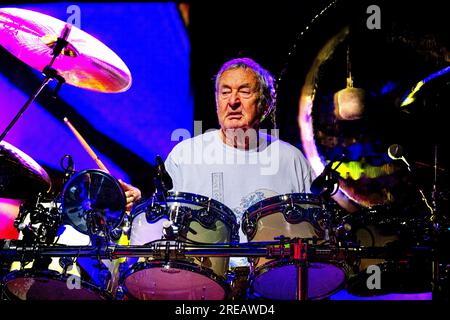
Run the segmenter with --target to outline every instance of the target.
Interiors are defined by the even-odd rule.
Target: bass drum
[[[2,292],[5,299],[12,300],[107,300],[112,299],[111,295],[105,291],[99,286],[95,285],[92,280],[79,266],[76,261],[52,258],[49,267],[36,266],[42,261],[35,260],[22,268],[19,263],[13,263],[12,272],[5,276],[3,280]]]
[[[319,243],[325,243],[328,215],[319,197],[309,194],[286,194],[265,199],[251,206],[244,214],[242,228],[249,241],[273,241],[275,237],[283,236],[291,238],[314,239]],[[285,259],[271,260],[260,258],[253,262],[253,271],[250,276],[250,282],[249,297],[257,299],[297,300],[297,269],[293,262]],[[324,262],[309,262],[308,267],[308,299],[315,300],[325,298],[341,288],[345,284],[346,274],[342,265],[334,261],[326,261]]]
[[[350,227],[350,231],[347,235],[347,240],[367,248],[376,248],[384,250],[384,254],[378,258],[356,257],[346,262],[352,267],[353,272],[349,277],[345,290],[334,295],[330,300],[431,300],[432,273],[431,244],[423,241],[423,227],[418,222],[421,215],[409,208],[394,209],[390,206],[375,206],[350,214],[345,218],[343,223]],[[412,247],[420,247],[420,250],[414,251],[404,257],[401,253]]]
[[[41,257],[41,258],[22,263],[18,261],[12,263],[9,273],[3,278],[1,291],[4,299],[11,300],[111,300],[112,296],[104,286],[98,282],[100,272],[96,271],[101,269],[95,267],[89,268],[89,266],[95,266],[99,263],[94,259],[86,258],[75,258],[63,257],[59,258],[51,257]],[[81,234],[69,226],[62,226],[64,231],[56,243],[62,246],[68,243],[72,245],[89,245],[89,238]],[[109,278],[105,267],[105,280]]]
[[[136,207],[132,214],[130,241],[131,245],[142,245],[164,238],[164,225],[171,224],[179,229],[175,236],[176,240],[188,243],[199,244],[227,243],[233,241],[238,241],[238,226],[233,212],[223,204],[210,198],[195,194],[176,192],[169,194],[164,201],[154,198]],[[230,289],[226,281],[226,275],[229,265],[229,258],[219,257],[205,257],[171,261],[159,260],[150,257],[140,259],[135,263],[129,261],[129,268],[122,273],[120,283],[127,298],[142,300],[222,300],[228,298]]]
[[[351,294],[362,297],[380,297],[392,298],[396,297],[401,298],[402,296],[409,297],[409,300],[414,300],[415,296],[420,297],[431,296],[432,270],[431,262],[424,259],[411,259],[399,261],[387,261],[377,265],[380,271],[379,287],[374,287],[377,283],[373,279],[374,270],[369,268],[351,278],[348,282],[347,291]]]

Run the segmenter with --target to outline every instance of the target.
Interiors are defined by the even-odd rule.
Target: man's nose
[[[235,92],[231,93],[228,103],[232,108],[236,108],[240,106],[240,98],[237,92]]]

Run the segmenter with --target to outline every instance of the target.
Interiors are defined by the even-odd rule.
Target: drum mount
[[[53,243],[53,241],[56,236],[56,232],[62,221],[61,215],[55,200],[51,202],[51,208],[45,208],[42,201],[43,195],[40,193],[36,200],[32,201],[32,203],[28,202],[23,203],[20,207],[18,215],[14,222],[14,225],[17,230],[23,234],[23,241],[28,244],[41,243]],[[29,219],[28,224],[26,221],[27,217]]]

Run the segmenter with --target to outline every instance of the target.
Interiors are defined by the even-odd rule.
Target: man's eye
[[[239,93],[244,96],[248,96],[251,95],[251,91],[249,90],[240,90]]]

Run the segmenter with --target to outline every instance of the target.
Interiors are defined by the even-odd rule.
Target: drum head
[[[193,209],[203,210],[203,213],[193,215],[193,219],[197,221],[201,224],[207,225],[211,223],[214,218],[223,222],[231,232],[231,242],[239,242],[238,225],[234,212],[224,204],[211,198],[200,195],[190,193],[178,192],[169,192],[169,193],[166,199],[170,206],[187,206]]]
[[[72,279],[50,270],[46,271],[24,270],[13,272],[5,277],[4,281],[3,290],[7,298],[11,300],[107,300],[112,298],[108,294],[95,286],[80,279]]]
[[[126,199],[124,192],[119,183],[115,178],[103,171],[91,169],[82,171],[74,175],[67,183],[64,188],[62,196],[62,210],[65,220],[77,230],[82,233],[86,234],[90,234],[92,229],[95,225],[105,225],[111,230],[118,227],[122,223],[125,211]]]
[[[255,271],[255,276],[251,283],[251,293],[254,297],[266,299],[279,300],[297,300],[297,269],[295,265],[291,263],[284,264],[279,263],[264,266]],[[325,298],[342,288],[345,283],[346,277],[345,271],[336,265],[323,263],[310,263],[308,271],[308,300],[315,300]]]
[[[223,204],[213,199],[203,196],[195,194],[180,192],[169,192],[167,196],[163,199],[158,197],[152,197],[147,201],[136,206],[131,213],[132,219],[131,244],[143,244],[155,240],[161,239],[163,230],[162,225],[162,221],[172,220],[181,225],[193,222],[200,225],[202,229],[198,237],[189,234],[189,240],[209,243],[226,242],[239,242],[239,233],[238,224],[233,211]],[[221,234],[220,236],[204,237],[205,231],[210,234],[214,233]],[[216,230],[223,227],[223,231]]]
[[[322,222],[326,215],[325,211],[322,207],[322,202],[320,197],[311,194],[295,193],[271,197],[263,200],[249,207],[244,214],[242,225],[242,231],[246,234],[249,241],[271,241],[276,237],[282,235],[295,237],[303,237],[302,233],[295,234],[296,227],[291,227],[300,223],[307,222],[311,224],[317,231],[323,227]]]
[[[135,265],[124,275],[123,280],[124,290],[129,297],[140,300],[224,300],[229,294],[229,289],[224,280],[205,269],[200,269],[197,265],[184,262],[170,262],[168,263],[155,261],[151,263],[139,263]]]

